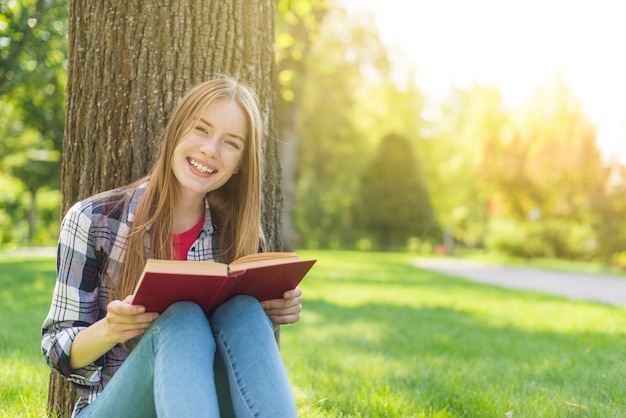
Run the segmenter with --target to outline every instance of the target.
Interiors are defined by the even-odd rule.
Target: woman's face
[[[198,200],[202,201],[207,193],[217,189],[226,183],[239,170],[247,143],[247,120],[246,115],[242,109],[235,101],[219,98],[210,104],[197,123],[186,136],[182,138],[174,150],[172,158],[172,170],[178,182],[179,196],[191,202]]]

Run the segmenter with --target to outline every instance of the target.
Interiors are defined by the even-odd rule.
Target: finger
[[[264,307],[269,307],[288,306],[300,303],[302,302],[302,290],[297,287],[287,291],[283,293],[283,298],[263,301],[262,303]],[[286,301],[292,301],[287,303]]]
[[[117,335],[127,332],[135,332],[133,331],[141,332],[145,331],[152,324],[149,322],[147,323],[136,323],[132,324],[118,323],[111,324],[109,328],[111,332]]]
[[[108,311],[106,315],[106,319],[109,324],[117,324],[115,323],[124,324],[136,325],[143,324],[150,324],[160,316],[156,313],[130,314],[121,314],[117,312],[112,311]]]
[[[300,313],[295,313],[297,314],[283,315],[268,315],[273,324],[279,324],[277,325],[288,324],[292,324],[296,322],[300,319]]]
[[[302,290],[298,287],[295,288],[287,291],[283,294],[283,298],[286,299],[291,299],[299,297],[303,296],[302,295]]]
[[[270,305],[264,306],[265,313],[269,315],[272,314],[280,315],[281,314],[287,314],[299,312],[302,310],[302,304],[299,303],[291,305]]]
[[[127,296],[124,300],[125,301],[115,300],[111,302],[107,305],[107,312],[113,312],[122,315],[133,315],[140,314],[145,312],[145,307],[141,305],[133,305],[127,302],[130,297],[132,301],[132,296]]]
[[[264,310],[267,315],[287,315],[299,313],[302,311],[302,304],[297,304],[289,306],[275,307],[271,308],[269,307]]]
[[[270,300],[262,302],[262,305],[265,310],[270,309],[281,309],[288,308],[294,306],[300,305],[303,300],[302,296],[297,296],[297,297],[285,299],[278,299]]]

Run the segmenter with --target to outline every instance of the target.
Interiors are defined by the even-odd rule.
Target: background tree
[[[502,137],[489,143],[484,153],[482,176],[492,191],[497,209],[496,218],[491,231],[490,244],[515,255],[530,257],[543,256],[547,257],[570,258],[588,257],[597,244],[593,230],[592,199],[595,193],[604,187],[607,172],[596,142],[595,129],[582,113],[580,101],[574,96],[561,78],[557,75],[550,83],[539,89],[528,104],[513,114],[504,129]]]
[[[623,221],[626,217],[626,181],[626,166],[617,162],[613,162],[606,167],[600,177],[606,179],[605,184],[599,184],[592,196],[591,205],[593,216],[592,224],[597,238],[596,256],[605,265],[613,264],[622,269],[626,269],[626,226]]]
[[[461,245],[472,247],[481,246],[487,230],[487,216],[486,207],[490,197],[490,191],[484,187],[477,174],[481,169],[484,145],[493,139],[499,140],[506,118],[500,93],[496,88],[478,85],[473,85],[468,88],[453,88],[441,107],[440,119],[431,129],[430,138],[422,143],[422,152],[429,157],[423,159],[423,170],[437,216],[443,228]]]
[[[277,31],[276,44],[280,94],[278,100],[278,128],[280,144],[280,156],[282,171],[282,188],[284,199],[282,218],[283,237],[286,249],[294,249],[296,245],[296,236],[294,218],[294,208],[296,204],[296,171],[299,137],[298,124],[303,96],[303,88],[307,80],[308,69],[314,65],[310,55],[310,50],[314,42],[318,37],[322,21],[329,7],[326,1],[312,0],[278,0]]]
[[[375,140],[370,134],[364,135],[355,123],[359,98],[358,91],[365,85],[366,80],[362,72],[366,69],[376,75],[387,71],[389,63],[386,56],[386,51],[370,18],[360,16],[350,17],[345,10],[333,8],[326,13],[318,36],[311,46],[307,72],[307,81],[301,91],[302,99],[298,121],[298,146],[296,178],[297,204],[295,208],[295,225],[299,238],[298,245],[305,247],[346,248],[354,245],[355,239],[351,216],[351,207],[358,185],[358,176]]]
[[[224,1],[182,0],[178,2],[125,0],[113,0],[105,2],[71,1],[70,7],[67,110],[62,169],[63,214],[76,201],[103,190],[119,186],[146,174],[156,158],[164,126],[178,99],[193,85],[222,73],[234,75],[251,84],[257,91],[265,127],[264,152],[265,183],[263,206],[263,222],[271,249],[280,249],[280,183],[274,107],[275,99],[274,19],[276,10],[274,0],[232,0]],[[51,376],[48,405],[51,412],[67,416],[75,402],[74,390],[54,371]]]
[[[407,138],[396,134],[390,134],[381,141],[373,158],[366,166],[360,178],[360,192],[354,206],[356,223],[371,241],[375,243],[375,247],[388,251],[395,249],[405,249],[408,239],[413,237],[431,240],[438,235],[438,227],[431,204],[429,195],[423,180],[418,161]]]
[[[36,232],[37,198],[39,190],[45,187],[57,189],[59,182],[59,163],[63,137],[67,22],[67,0],[25,0],[20,2],[0,1],[0,134],[3,139],[0,143],[0,167],[7,173],[21,181],[30,197],[28,216],[28,229],[27,238],[30,245],[34,242]],[[19,219],[15,213],[9,213],[13,219]],[[12,210],[20,210],[17,205]]]

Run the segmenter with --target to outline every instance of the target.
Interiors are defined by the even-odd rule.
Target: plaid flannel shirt
[[[125,254],[126,240],[138,205],[147,187],[145,183],[135,190],[126,190],[133,195],[125,207],[115,207],[121,197],[113,197],[112,192],[105,192],[84,201],[76,203],[68,212],[62,221],[57,252],[57,276],[50,310],[42,326],[42,352],[49,365],[74,384],[80,394],[73,416],[97,397],[128,355],[127,351],[118,345],[90,365],[79,369],[71,369],[69,359],[71,346],[75,336],[82,330],[106,316],[109,292],[115,279],[114,275]],[[217,241],[210,211],[207,204],[203,228],[188,253],[187,260],[218,260]]]

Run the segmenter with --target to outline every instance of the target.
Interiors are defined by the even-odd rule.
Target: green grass
[[[300,251],[301,255],[319,260],[302,285],[305,295],[303,318],[298,324],[282,327],[281,348],[294,390],[301,417],[506,417],[507,413],[513,417],[623,417],[626,410],[626,367],[623,356],[626,345],[626,310],[594,303],[576,302],[556,297],[492,287],[412,268],[408,255],[371,253],[318,251]],[[39,352],[40,326],[47,312],[54,281],[54,260],[50,258],[0,259],[0,417],[42,417],[44,412],[49,371]]]
[[[281,341],[282,352],[293,384],[302,417],[504,417],[508,415],[516,417],[623,417],[626,412],[626,366],[622,358],[626,345],[626,311],[620,308],[492,287],[411,268],[406,254],[327,252],[300,252],[305,256],[315,257],[320,260],[302,285],[305,295],[303,318],[298,324],[282,328]]]
[[[53,258],[0,258],[0,417],[44,417],[49,370],[40,352],[41,326],[50,305],[51,295],[55,279],[55,263]]]

